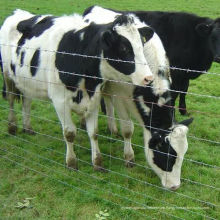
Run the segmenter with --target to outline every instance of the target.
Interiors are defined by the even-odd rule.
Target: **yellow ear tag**
[[[147,42],[145,37],[143,37],[143,42],[146,43]]]

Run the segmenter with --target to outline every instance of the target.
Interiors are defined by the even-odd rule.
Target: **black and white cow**
[[[154,75],[154,81],[147,87],[137,87],[120,83],[111,82],[107,82],[103,90],[108,118],[109,128],[114,127],[113,124],[114,114],[112,106],[114,106],[117,112],[119,119],[122,135],[124,139],[124,156],[127,167],[132,167],[134,163],[134,152],[131,143],[131,139],[134,128],[132,118],[136,118],[139,122],[141,127],[143,127],[145,151],[146,158],[151,168],[154,170],[161,180],[162,185],[167,188],[173,190],[177,189],[180,185],[181,168],[184,156],[187,150],[188,146],[186,135],[187,131],[187,127],[192,121],[192,119],[187,120],[178,124],[174,123],[173,111],[170,105],[171,103],[169,92],[170,87],[169,72],[169,64],[166,58],[166,54],[162,44],[158,36],[154,33],[153,37],[149,41],[144,44],[144,53],[147,61]],[[121,14],[96,6],[88,13],[83,17],[87,22],[104,23],[108,23]],[[145,25],[134,16],[135,23],[140,26]]]
[[[192,118],[178,123],[174,123],[173,112],[172,108],[170,107],[171,101],[169,94],[169,87],[165,88],[163,93],[156,96],[153,87],[136,87],[132,85],[120,84],[113,82],[109,82],[105,85],[104,94],[110,94],[115,97],[112,103],[116,109],[120,124],[122,135],[124,139],[124,156],[127,166],[133,166],[134,160],[134,152],[131,143],[131,138],[133,133],[134,127],[132,120],[134,118],[139,122],[141,127],[143,127],[144,141],[145,155],[149,165],[159,177],[163,186],[164,187],[175,191],[180,185],[181,169],[184,156],[188,148],[187,136],[188,126],[192,121]],[[167,83],[167,79],[163,79],[165,85]]]
[[[143,22],[151,26],[159,36],[165,48],[170,64],[170,66],[175,67],[199,71],[206,71],[210,68],[213,61],[220,63],[220,18],[216,18],[215,20],[205,17],[201,17],[194,14],[179,12],[144,11],[125,11],[119,13],[133,13]],[[180,94],[179,105],[179,110],[181,114],[187,114],[186,108],[185,97],[188,90],[189,80],[198,78],[203,73],[197,72],[186,71],[171,69],[171,74],[172,82],[171,89],[179,92],[171,92],[173,106],[175,105],[175,101]],[[83,15],[90,13],[97,6],[92,6],[85,11]]]
[[[166,81],[160,80],[164,78],[170,80],[169,63],[164,49],[162,43],[160,39],[155,32],[152,37],[144,42],[144,54],[152,72],[154,76],[154,80],[151,85],[154,89],[155,95],[162,95],[167,88],[167,84]],[[106,9],[99,6],[95,6],[89,11],[84,13],[84,20],[89,23],[94,22],[97,24],[106,24],[112,21],[122,14],[115,12],[111,10]],[[104,96],[105,100],[106,108],[106,112],[108,116],[108,124],[109,130],[113,133],[117,134],[117,128],[114,116],[114,110],[113,106],[112,101],[109,96]],[[142,22],[134,15],[130,14],[133,18],[136,25],[140,28],[147,26],[146,24]]]
[[[103,85],[109,79],[131,82],[138,85],[147,85],[154,79],[151,71],[147,64],[143,51],[143,39],[149,39],[153,32],[151,28],[147,27],[138,29],[135,24],[131,16],[124,15],[120,16],[112,22],[105,25],[89,24],[85,22],[81,16],[76,15],[57,17],[49,15],[34,15],[28,12],[21,10],[16,10],[13,15],[7,18],[3,23],[0,34],[1,50],[4,76],[7,88],[9,93],[8,97],[10,105],[9,120],[9,131],[15,134],[16,126],[16,120],[13,108],[14,103],[13,86],[10,84],[15,84],[16,88],[20,90],[23,95],[23,124],[24,130],[31,130],[30,119],[31,98],[47,98],[51,99],[62,125],[63,133],[67,148],[66,155],[66,162],[68,167],[77,168],[77,160],[73,148],[73,143],[76,132],[76,128],[72,121],[71,114],[72,110],[86,119],[87,131],[90,139],[92,151],[92,160],[95,170],[102,170],[101,161],[101,155],[98,145],[97,134],[97,121],[100,98]],[[113,59],[129,61],[130,62],[115,62]],[[88,56],[95,56],[100,58],[91,58]],[[87,57],[76,55],[78,54],[86,55]]]

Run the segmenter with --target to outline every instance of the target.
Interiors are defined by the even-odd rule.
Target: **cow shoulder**
[[[60,79],[66,86],[70,90],[75,91],[78,84],[81,79],[85,77],[85,85],[88,91],[94,91],[96,86],[101,82],[100,77],[100,73],[99,69],[100,59],[91,58],[90,56],[101,56],[100,35],[100,26],[92,24],[90,25],[78,30],[70,30],[65,33],[64,34],[58,46],[58,51],[59,51],[56,55],[55,65],[59,71],[59,75]]]

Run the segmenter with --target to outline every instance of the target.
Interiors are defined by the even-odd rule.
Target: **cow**
[[[72,121],[71,112],[72,111],[85,118],[87,130],[91,145],[92,159],[94,170],[103,171],[101,155],[98,145],[97,134],[97,122],[99,105],[101,92],[107,80],[113,80],[124,81],[142,86],[146,86],[153,81],[153,75],[145,59],[143,48],[143,39],[149,39],[154,34],[150,27],[137,28],[133,20],[133,16],[125,15],[120,16],[113,21],[104,25],[98,25],[94,23],[89,24],[83,20],[82,16],[75,14],[68,16],[57,17],[50,15],[34,15],[26,11],[16,9],[14,13],[5,20],[2,26],[0,34],[1,50],[3,65],[3,72],[7,89],[10,108],[9,115],[9,132],[14,134],[16,131],[16,120],[14,110],[14,99],[13,88],[19,89],[23,96],[23,125],[24,131],[31,131],[30,118],[30,113],[31,101],[33,98],[46,99],[51,99],[62,126],[63,134],[66,145],[66,166],[77,170],[77,159],[73,148],[73,144],[76,133],[76,127]]]
[[[124,154],[125,162],[128,167],[132,167],[134,164],[134,152],[132,148],[131,139],[134,129],[134,127],[132,119],[135,118],[143,129],[145,156],[149,165],[158,176],[160,178],[162,186],[170,190],[177,190],[180,186],[181,169],[184,156],[188,148],[187,136],[188,126],[192,123],[193,119],[191,118],[178,123],[174,120],[172,107],[170,106],[171,102],[169,87],[169,81],[165,78],[159,78],[164,84],[164,89],[162,94],[156,94],[154,87],[144,87],[122,84],[124,83],[107,82],[103,93],[115,96],[114,101],[112,102],[117,112],[119,122],[120,122],[121,131],[124,141]]]
[[[159,76],[164,77],[171,81],[169,69],[169,62],[166,55],[164,48],[160,39],[155,32],[152,37],[147,41],[144,42],[144,54],[152,72],[154,76],[154,80],[151,86],[153,86],[155,91],[157,95],[164,92],[164,87],[163,82],[162,84]],[[89,23],[94,22],[97,24],[103,24],[112,21],[118,17],[121,14],[110,10],[103,8],[99,6],[95,6],[90,10],[86,10],[83,15],[85,21]],[[117,134],[118,132],[114,116],[114,110],[111,97],[107,95],[107,96],[104,95],[106,105],[106,109],[108,117],[107,116],[108,122],[108,127],[111,133]],[[129,14],[134,17],[134,20],[137,26],[141,28],[147,25],[140,21],[137,17],[132,14]],[[102,110],[104,105],[102,101]]]
[[[213,61],[220,63],[220,18],[212,19],[205,17],[201,17],[194,14],[182,12],[172,12],[150,11],[122,11],[112,10],[119,13],[132,13],[140,19],[140,21],[144,22],[153,28],[160,38],[166,51],[171,67],[177,67],[178,69],[171,68],[171,75],[172,81],[171,88],[172,106],[175,106],[175,102],[179,94],[179,112],[183,115],[187,114],[185,98],[189,85],[189,81],[198,78],[203,72],[209,70]],[[91,13],[96,6],[92,6],[84,11],[84,15]],[[186,71],[188,70],[196,70],[194,71]],[[180,69],[187,69],[185,71]]]
[[[188,130],[187,126],[192,122],[192,118],[179,123],[175,123],[171,102],[170,91],[169,64],[167,60],[165,51],[159,37],[154,32],[154,36],[149,41],[144,44],[144,50],[146,59],[154,75],[154,80],[148,87],[144,87],[122,84],[124,83],[107,82],[103,90],[108,118],[108,122],[110,122],[109,129],[113,126],[114,113],[112,106],[116,109],[121,128],[121,132],[124,140],[124,153],[125,163],[127,167],[133,167],[134,163],[134,152],[131,143],[131,139],[134,128],[132,118],[135,118],[143,129],[144,137],[145,155],[150,167],[154,170],[161,180],[162,185],[166,188],[173,190],[179,189],[180,184],[181,168],[183,159],[188,147],[186,135]],[[94,22],[100,24],[107,23],[115,19],[120,13],[115,12],[96,6],[89,13],[85,13],[84,16],[85,21],[90,22]],[[136,24],[140,26],[145,25],[135,17]]]

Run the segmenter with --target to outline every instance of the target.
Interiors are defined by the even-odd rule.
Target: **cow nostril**
[[[153,80],[153,76],[148,76],[144,78],[144,84],[146,85],[150,84]]]
[[[179,185],[173,186],[169,189],[173,191],[174,191],[178,189],[180,187],[180,183]]]

